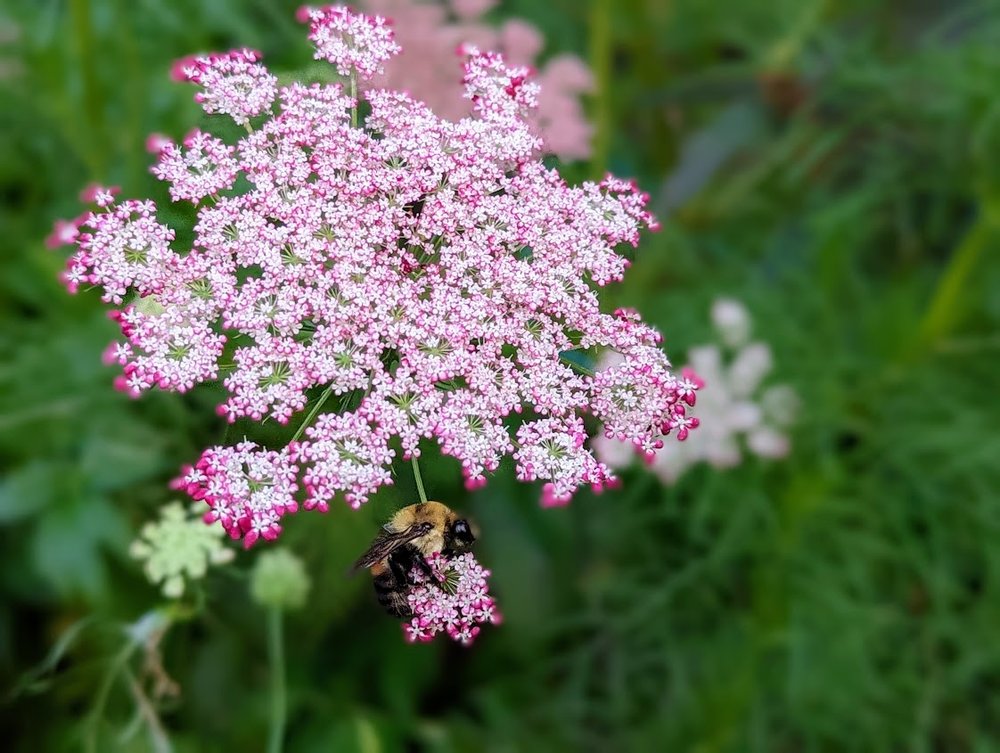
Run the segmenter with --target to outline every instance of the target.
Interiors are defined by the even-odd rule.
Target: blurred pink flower
[[[366,10],[390,17],[396,38],[403,50],[403,54],[385,63],[385,74],[375,78],[374,85],[402,90],[425,102],[440,116],[456,120],[471,114],[471,104],[463,95],[462,79],[455,73],[454,53],[462,44],[499,52],[512,64],[533,67],[544,46],[544,39],[538,29],[523,19],[509,19],[497,30],[481,17],[496,4],[493,0],[362,0]],[[533,78],[542,89],[537,110],[528,118],[539,130],[544,142],[544,150],[566,160],[584,159],[589,156],[592,131],[581,105],[580,96],[593,90],[594,82],[590,71],[581,59],[571,54],[559,54],[539,67]]]
[[[163,134],[157,133],[152,133],[146,138],[145,145],[147,152],[154,155],[158,155],[169,146],[172,146],[174,142],[170,138]]]
[[[51,249],[54,249],[74,243],[79,234],[79,228],[86,220],[86,216],[82,216],[72,220],[57,219],[50,234],[45,239],[45,246]]]

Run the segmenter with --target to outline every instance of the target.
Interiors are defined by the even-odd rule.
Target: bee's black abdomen
[[[409,576],[410,571],[414,566],[427,565],[414,547],[406,545],[393,552],[387,559],[387,568],[374,578],[374,586],[379,604],[392,616],[401,619],[409,619],[413,614],[408,602],[407,596],[412,586]]]
[[[408,620],[414,615],[408,601],[405,592],[395,591],[378,594],[378,600],[383,609],[391,616],[401,620]]]
[[[401,619],[407,619],[412,616],[412,611],[409,606],[407,595],[410,587],[407,582],[400,582],[391,569],[374,579],[374,586],[378,602],[391,616]]]

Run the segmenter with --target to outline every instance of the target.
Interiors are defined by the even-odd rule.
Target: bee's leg
[[[400,587],[410,582],[409,572],[409,568],[403,557],[399,557],[394,554],[388,558],[388,562],[391,573],[396,582]]]
[[[434,581],[434,572],[422,554],[414,548],[408,546],[399,549],[389,558],[390,566],[401,583],[416,584],[410,574],[415,567],[429,580]]]
[[[433,570],[423,555],[417,552],[414,557],[414,563],[420,570],[426,578],[432,582],[437,581]]]

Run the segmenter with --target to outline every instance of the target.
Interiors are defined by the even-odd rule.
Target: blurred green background
[[[308,606],[286,619],[289,700],[288,751],[1000,751],[1000,4],[953,1],[520,0],[502,3],[490,16],[527,18],[547,35],[546,56],[571,50],[589,60],[600,86],[586,106],[597,131],[593,160],[564,169],[573,180],[611,171],[640,180],[665,228],[645,238],[627,282],[608,293],[615,302],[636,306],[665,333],[668,351],[679,364],[687,347],[710,339],[708,308],[723,293],[744,300],[775,356],[775,378],[795,387],[803,402],[789,459],[717,471],[700,465],[669,489],[639,468],[625,472],[623,489],[597,497],[581,493],[568,509],[540,510],[536,490],[516,484],[508,467],[485,489],[468,495],[451,460],[424,462],[429,493],[471,512],[483,528],[480,551],[506,619],[466,650],[445,640],[411,647],[376,605],[368,581],[343,576],[383,518],[415,496],[409,475],[359,513],[345,508],[291,518],[281,541],[301,555],[313,580]],[[259,552],[239,553],[237,567],[209,574],[200,612],[171,626],[161,643],[163,665],[181,691],[158,706],[159,739],[124,676],[108,673],[123,645],[123,630],[162,601],[126,550],[139,528],[169,499],[170,476],[223,434],[211,388],[132,401],[113,391],[99,352],[117,334],[94,293],[69,297],[56,279],[64,255],[42,245],[54,219],[79,213],[78,191],[90,180],[122,185],[125,196],[166,196],[148,172],[147,132],[180,136],[204,118],[187,87],[168,80],[171,61],[194,52],[250,45],[280,74],[307,66],[311,50],[293,16],[296,2],[257,0],[13,0],[0,9],[0,717],[4,750],[151,750],[167,736],[176,751],[263,751],[270,705],[265,615],[248,597],[246,572]]]

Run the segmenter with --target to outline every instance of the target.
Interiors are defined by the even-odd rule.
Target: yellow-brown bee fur
[[[431,530],[426,534],[411,542],[425,557],[436,553],[440,553],[444,547],[444,534],[458,518],[457,514],[444,504],[436,501],[429,501],[408,506],[401,509],[392,517],[386,527],[395,532],[401,532],[421,523],[427,523],[431,524]]]

